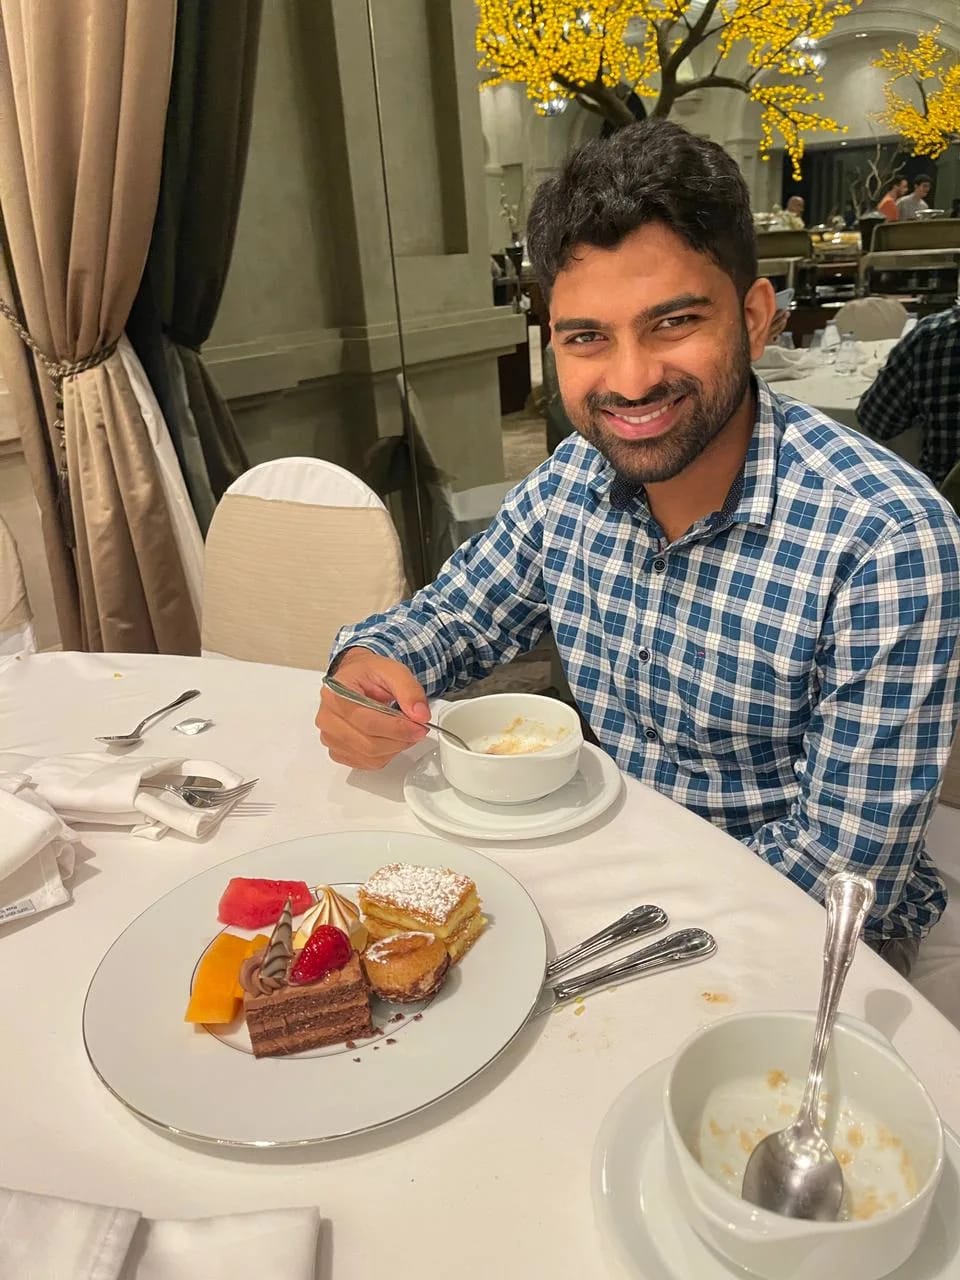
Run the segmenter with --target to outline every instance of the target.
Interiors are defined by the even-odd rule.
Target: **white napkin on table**
[[[817,365],[816,359],[807,350],[783,348],[773,345],[768,345],[753,363],[753,367],[767,382],[805,378]]]
[[[216,777],[228,788],[243,781],[240,775],[216,762],[178,758],[108,757],[97,752],[40,759],[0,753],[0,778],[5,770],[27,777],[31,789],[65,821],[132,827],[132,834],[154,840],[171,830],[196,839],[207,835],[225,816],[236,801],[210,809],[193,809],[173,794],[143,789],[140,782],[158,774],[201,775]]]
[[[71,894],[65,883],[72,876],[75,860],[75,834],[32,789],[25,774],[0,774],[0,925],[25,916],[40,913],[70,900]]]
[[[315,1208],[280,1209],[194,1220],[147,1220],[136,1211],[83,1203],[0,1188],[0,1276],[26,1280],[274,1280],[316,1280],[320,1215]]]

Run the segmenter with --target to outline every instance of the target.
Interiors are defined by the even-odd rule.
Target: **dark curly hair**
[[[742,298],[757,277],[756,243],[748,190],[735,160],[717,144],[695,136],[672,122],[654,117],[626,127],[606,139],[591,140],[570,155],[559,173],[541,184],[534,197],[528,220],[527,243],[530,260],[544,291],[549,294],[558,273],[567,265],[579,244],[612,249],[641,226],[661,222],[698,252],[710,257],[733,281]]]

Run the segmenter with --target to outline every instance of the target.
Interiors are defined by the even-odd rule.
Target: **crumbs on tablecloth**
[[[585,1005],[580,1004],[574,1010],[574,1015],[577,1016],[582,1015],[585,1011]]]
[[[712,992],[706,991],[702,993],[702,998],[706,1003],[713,1004],[731,1003],[732,997],[726,993]]]
[[[122,673],[116,672],[113,673],[113,678],[115,679],[119,679],[123,678]]]

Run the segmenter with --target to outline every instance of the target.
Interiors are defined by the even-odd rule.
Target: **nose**
[[[627,400],[639,401],[664,380],[665,368],[664,362],[640,343],[634,342],[619,342],[612,353],[605,370],[606,391]]]

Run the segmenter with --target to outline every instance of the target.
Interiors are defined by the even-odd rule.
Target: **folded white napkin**
[[[37,759],[0,753],[0,773],[7,771],[26,776],[33,791],[68,822],[131,827],[134,835],[156,840],[170,830],[196,839],[207,835],[222,819],[236,801],[210,809],[194,809],[172,794],[142,788],[142,781],[159,774],[216,776],[227,788],[242,782],[241,776],[216,762],[178,758],[114,758],[95,753]]]
[[[113,1208],[0,1188],[0,1276],[28,1280],[202,1280],[261,1280],[316,1280],[320,1218],[316,1208],[283,1209],[194,1220],[147,1220],[134,1210]]]
[[[815,355],[804,349],[790,349],[768,344],[753,364],[754,369],[768,382],[797,379],[808,376],[818,365]]]
[[[75,858],[74,842],[77,836],[32,789],[25,774],[0,774],[0,921],[0,925],[22,917],[42,912],[68,901],[71,895],[65,883],[73,873]]]

